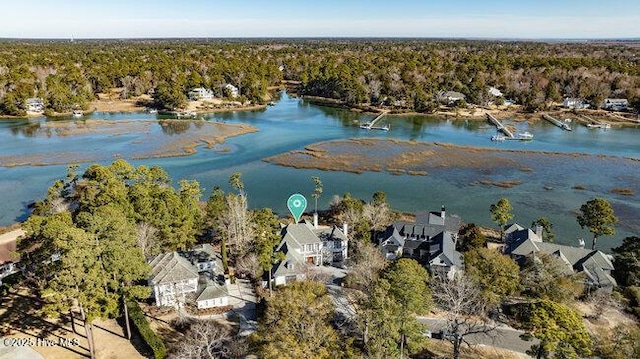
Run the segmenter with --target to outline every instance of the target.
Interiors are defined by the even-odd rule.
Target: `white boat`
[[[524,132],[518,133],[516,134],[516,138],[522,140],[532,140],[534,135],[527,131]]]
[[[177,113],[177,118],[195,118],[197,117],[197,113],[195,112],[184,112],[182,113]]]
[[[146,111],[150,114],[157,114],[158,112],[158,110],[156,109],[150,108]]]
[[[506,139],[507,138],[503,135],[499,135],[499,134],[497,135],[493,135],[491,138],[492,141],[505,141]]]
[[[607,123],[608,124],[600,124],[594,123],[590,123],[586,125],[586,126],[591,129],[599,129],[597,128],[604,129],[610,129],[611,127],[611,125]]]
[[[74,117],[82,117],[83,115],[83,111],[79,110],[73,110],[72,115]]]

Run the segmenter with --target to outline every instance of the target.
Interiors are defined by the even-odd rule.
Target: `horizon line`
[[[341,36],[323,36],[318,36],[177,36],[121,37],[77,37],[73,36],[65,37],[4,37],[0,36],[0,41],[11,40],[51,40],[55,41],[110,40],[204,40],[245,39],[249,40],[256,39],[380,39],[437,40],[505,40],[509,41],[528,40],[534,40],[597,41],[613,40],[616,41],[640,41],[640,36],[632,37],[549,37],[501,37],[479,36],[351,36],[347,35]]]

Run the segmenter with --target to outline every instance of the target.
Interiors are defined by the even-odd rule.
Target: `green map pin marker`
[[[295,223],[298,223],[302,214],[303,214],[307,206],[307,200],[303,195],[299,194],[293,194],[288,198],[287,203],[288,208],[295,219]]]

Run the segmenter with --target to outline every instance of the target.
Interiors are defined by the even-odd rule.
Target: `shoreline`
[[[364,114],[378,115],[386,112],[385,116],[394,117],[427,117],[439,119],[461,119],[478,121],[482,121],[486,120],[486,115],[490,114],[501,120],[511,118],[519,122],[526,121],[544,121],[542,114],[548,114],[555,117],[569,117],[582,123],[590,122],[583,117],[594,117],[601,121],[606,121],[613,125],[628,126],[634,127],[640,125],[640,120],[626,118],[617,113],[604,110],[592,110],[588,109],[576,110],[560,108],[535,112],[522,112],[519,105],[514,105],[498,108],[473,107],[466,109],[453,109],[442,107],[432,113],[422,113],[409,110],[396,110],[368,105],[358,105],[352,106],[341,100],[317,96],[303,95],[298,95],[302,99],[316,104],[341,108]]]

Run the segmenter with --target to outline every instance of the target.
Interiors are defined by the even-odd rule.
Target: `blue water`
[[[490,226],[489,206],[501,197],[509,197],[514,207],[515,220],[526,226],[542,215],[550,217],[560,243],[575,244],[579,237],[591,238],[589,233],[578,226],[575,219],[575,210],[585,201],[595,196],[604,197],[611,202],[620,219],[615,237],[602,237],[599,247],[606,249],[617,246],[625,236],[640,234],[640,162],[613,158],[602,159],[549,156],[526,160],[533,173],[510,169],[486,171],[473,169],[441,169],[430,171],[428,176],[398,176],[383,172],[368,172],[361,174],[287,168],[263,162],[263,158],[304,147],[315,142],[356,137],[375,137],[446,143],[505,149],[518,149],[599,154],[622,157],[640,158],[640,130],[636,128],[613,129],[605,131],[576,126],[572,132],[566,132],[544,121],[537,121],[531,125],[516,122],[518,130],[527,130],[534,134],[534,140],[529,142],[508,141],[497,143],[488,140],[496,131],[484,121],[442,120],[421,117],[386,117],[380,124],[390,123],[392,128],[390,132],[361,130],[355,124],[373,118],[347,110],[315,105],[283,94],[277,104],[262,111],[221,113],[206,116],[206,120],[249,124],[258,128],[259,132],[227,139],[221,147],[229,150],[225,153],[200,147],[196,154],[185,157],[133,160],[134,165],[161,165],[176,180],[182,178],[199,180],[207,195],[215,185],[229,190],[227,182],[232,172],[242,172],[251,207],[267,206],[282,214],[286,213],[286,200],[291,193],[299,192],[309,196],[314,191],[311,176],[319,176],[324,184],[324,192],[319,202],[320,207],[326,207],[333,196],[347,192],[367,200],[377,190],[385,191],[392,206],[401,211],[436,210],[444,204],[449,212],[460,214],[464,221]],[[104,153],[119,153],[125,158],[133,152],[130,144],[135,135],[110,136],[97,134],[65,137],[55,135],[30,137],[26,128],[47,118],[26,120],[0,120],[0,156],[30,153],[88,153],[98,156]],[[0,167],[0,226],[26,219],[26,205],[44,196],[49,185],[66,174],[66,165],[44,166]],[[84,118],[115,120],[157,119],[156,115],[140,113],[92,113]],[[509,189],[474,185],[475,180],[495,180],[518,179],[524,183]],[[637,195],[629,197],[611,194],[611,188],[633,188]],[[576,184],[584,185],[586,190],[571,189]],[[151,131],[162,133],[159,125]]]

